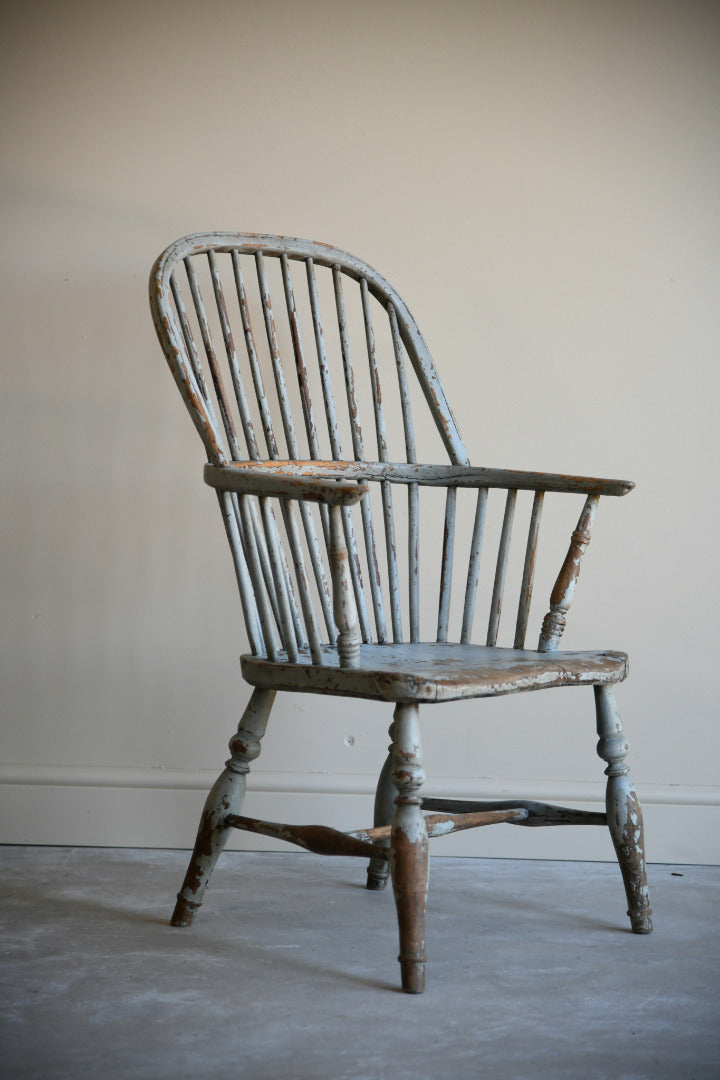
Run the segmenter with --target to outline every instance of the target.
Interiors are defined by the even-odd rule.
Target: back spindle
[[[362,433],[358,415],[358,408],[342,282],[342,275],[339,266],[334,266],[333,271],[333,281],[335,294],[344,378],[354,456],[356,461],[364,461],[365,457]],[[367,567],[376,631],[377,643],[387,643],[387,638],[384,609],[377,557],[375,537],[370,503],[368,499],[364,499],[360,507],[367,560]]]
[[[251,500],[238,500],[238,513],[247,510],[247,520],[254,537],[265,587],[269,596],[282,641],[289,655],[297,655],[297,647],[304,645],[304,637],[287,564],[280,542],[272,508],[261,500],[259,517]],[[194,266],[190,257],[186,257],[185,263],[188,282],[227,442],[232,460],[238,461],[243,459],[209,321]],[[225,306],[213,253],[209,251],[208,256],[221,323],[224,332],[223,312]],[[229,351],[234,353],[233,343],[226,341]],[[246,544],[249,538],[244,528]]]
[[[226,353],[239,414],[249,458],[258,459],[259,455],[253,426],[231,329],[215,252],[209,251],[208,255],[211,277]]]
[[[187,277],[209,369],[231,458],[239,461],[242,456],[236,434],[229,403],[226,393],[209,323],[203,302],[194,266],[189,256],[185,261]]]
[[[515,632],[514,649],[523,649],[526,635],[533,589],[538,539],[544,499],[544,492],[538,490],[534,496],[527,541]]]
[[[311,456],[317,460],[321,458],[309,381],[287,255],[282,254],[281,265],[287,312],[306,434]],[[300,501],[299,506],[316,586],[320,601],[325,625],[330,641],[334,643],[336,632],[330,604],[330,597],[314,520],[309,507],[305,501]],[[325,535],[329,537],[329,525],[326,506],[321,505],[320,512]]]
[[[250,372],[264,435],[268,459],[277,459],[279,455],[266,394],[264,388],[250,316],[246,290],[242,274],[238,252],[234,249],[231,254],[239,306]]]
[[[419,500],[417,483],[410,483],[408,487],[408,551],[409,573],[409,634],[411,642],[419,642]],[[403,350],[395,308],[391,300],[387,305],[399,387],[407,459],[408,463],[416,463],[416,448],[409,390],[405,368]]]
[[[508,558],[517,493],[516,489],[508,489],[496,567],[486,644],[491,647],[496,645],[501,613]]]
[[[388,462],[387,437],[382,393],[377,363],[375,340],[371,313],[369,292],[366,277],[361,277],[360,282],[361,296],[370,374],[370,382],[377,441],[378,458],[379,462]],[[391,484],[387,481],[380,481],[385,535],[389,594],[393,641],[397,643],[402,642],[402,624],[392,494]]]
[[[357,667],[359,663],[359,654],[360,634],[348,564],[348,554],[345,545],[345,536],[340,506],[330,506],[330,523],[331,535],[330,558],[333,587],[335,620],[338,628],[337,644],[339,660],[342,667]]]
[[[478,491],[471,543],[470,555],[466,585],[461,636],[461,644],[468,644],[471,640],[474,613],[476,600],[485,523],[488,492],[487,488],[481,486]]]
[[[320,377],[332,457],[335,460],[342,460],[342,450],[336,410],[322,322],[314,262],[312,258],[307,258],[306,263],[309,297]],[[341,511],[349,560],[349,566],[355,600],[363,641],[369,641],[371,637],[367,610],[362,583],[360,564],[357,552],[357,547],[349,508],[343,507]],[[331,536],[326,533],[326,544],[331,544]]]
[[[447,642],[448,623],[450,607],[454,547],[457,487],[448,487],[446,495],[446,501],[441,570],[438,616],[437,637],[437,642]]]
[[[304,241],[233,234],[209,234],[180,241],[164,285],[171,306],[167,356],[213,465],[247,461],[324,460],[390,463],[392,435],[387,402],[399,395],[406,463],[417,464],[411,395],[416,378],[452,462],[467,460],[427,349],[406,305],[374,270],[343,252]],[[226,492],[220,500],[253,654],[297,659],[308,646],[314,663],[323,662],[322,640],[336,641],[337,629],[330,585],[330,548],[338,550],[337,521],[341,521],[351,591],[361,641],[418,641],[420,637],[420,480],[409,476],[407,528],[408,567],[407,602],[399,568],[394,479],[378,474],[380,514],[376,516],[370,498],[360,501],[360,527],[349,506],[338,507],[333,544],[328,506]],[[455,540],[456,490],[450,482],[446,497],[444,546],[437,615],[437,640],[448,641]],[[464,626],[471,624],[481,537],[481,512],[476,531],[473,581],[466,589]],[[326,317],[334,302],[337,331],[326,336]],[[278,307],[271,296],[277,280],[284,295]],[[353,365],[365,347],[368,367]],[[256,337],[252,322],[260,317],[263,324]],[[163,316],[157,311],[156,325],[163,334]],[[359,292],[357,327],[354,288]]]
[[[244,553],[241,535],[238,524],[238,517],[233,502],[233,495],[229,492],[217,492],[223,521],[230,546],[252,653],[257,656],[264,652],[264,640],[258,611],[257,596],[254,590]]]

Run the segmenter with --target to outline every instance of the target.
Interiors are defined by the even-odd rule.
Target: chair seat
[[[312,664],[308,650],[301,651],[298,663],[245,655],[241,656],[242,676],[253,686],[296,692],[329,693],[398,702],[430,702],[501,695],[551,687],[585,684],[610,684],[622,681],[628,675],[628,659],[625,653],[605,651],[544,652],[446,643],[361,645],[358,667],[341,669],[335,648],[324,646],[324,665]]]

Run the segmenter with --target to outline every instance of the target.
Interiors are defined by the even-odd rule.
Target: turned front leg
[[[193,852],[171,921],[172,926],[190,926],[200,905],[212,872],[232,830],[225,823],[228,814],[237,814],[241,812],[245,794],[246,778],[251,762],[259,756],[263,738],[276,691],[255,688],[235,734],[229,743],[231,755],[225,768],[208,795],[201,819]]]
[[[417,704],[399,704],[396,708],[393,728],[392,781],[397,790],[396,808],[392,824],[390,864],[398,917],[402,987],[407,993],[421,993],[425,986],[425,910],[429,867],[427,831],[418,792],[425,778],[422,762],[418,710]]]
[[[616,705],[612,686],[596,686],[594,690],[596,705],[599,756],[609,764],[604,773],[608,776],[606,798],[607,820],[623,879],[628,903],[628,912],[633,932],[643,934],[652,931],[652,923],[646,873],[644,841],[644,826],[641,808],[630,778],[626,757],[628,746]]]

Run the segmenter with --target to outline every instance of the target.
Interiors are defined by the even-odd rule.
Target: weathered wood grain
[[[435,702],[498,696],[559,686],[613,684],[623,681],[628,671],[627,654],[607,651],[579,651],[546,653],[471,645],[432,642],[381,645],[360,644],[355,667],[350,672],[339,662],[337,649],[323,645],[323,664],[313,665],[309,651],[301,652],[296,664],[283,657],[275,661],[249,655],[241,656],[242,675],[250,684],[282,690],[361,697],[373,700],[416,702]]]
[[[368,889],[383,888],[391,866],[398,921],[403,989],[421,993],[425,978],[424,919],[430,837],[501,822],[524,826],[608,825],[626,889],[632,930],[645,934],[651,929],[642,816],[626,763],[627,747],[611,688],[627,676],[627,656],[615,651],[558,652],[600,496],[623,496],[634,487],[631,481],[472,466],[425,342],[407,305],[386,280],[364,262],[335,247],[287,237],[213,231],[182,238],[163,252],[150,275],[150,304],[159,341],[206,453],[205,480],[216,491],[234,564],[251,653],[240,658],[244,677],[255,688],[230,747],[232,754],[206,802],[192,858],[173,918],[174,925],[190,925],[231,827],[280,838],[319,853],[369,856]],[[607,763],[606,812],[577,810],[525,800],[471,801],[424,799],[418,704],[501,695],[571,685],[592,685],[595,693],[599,756]],[[372,828],[343,833],[331,828],[262,821],[241,814],[246,772],[258,754],[276,690],[350,696],[396,703],[389,754],[379,777]],[[585,502],[550,594],[537,651],[526,650],[544,503],[548,495],[583,496]],[[498,646],[516,506],[533,493],[511,650]],[[494,503],[493,488],[506,492],[484,646],[472,642],[481,579],[483,542]],[[446,489],[441,565],[428,567],[424,533],[433,487]],[[427,406],[448,459],[437,464],[420,463],[415,410]],[[436,590],[436,642],[421,642],[422,598]],[[469,548],[457,513],[464,488],[477,493]],[[453,582],[463,578],[459,643],[453,641]],[[407,489],[407,515],[392,494],[396,484]],[[373,519],[371,484],[378,484],[381,510]],[[274,309],[271,292],[279,281],[283,303]]]
[[[653,930],[645,861],[645,840],[643,816],[639,801],[630,777],[630,771],[627,762],[628,747],[612,688],[607,686],[595,686],[598,741],[597,754],[609,764],[604,773],[607,777],[606,808],[608,824],[624,882],[628,905],[628,914],[634,934],[645,934]]]
[[[443,487],[493,488],[568,493],[573,494],[623,496],[635,488],[632,481],[584,477],[563,474],[543,473],[442,464],[424,464],[395,462],[311,461],[277,461],[227,463],[228,474],[246,469],[259,472],[277,471],[289,476],[311,476],[326,479],[371,481],[388,480],[398,484]]]
[[[250,765],[260,754],[261,744],[276,695],[270,690],[254,690],[237,730],[230,742],[231,757],[226,763],[226,767],[209,793],[201,819],[193,854],[180,892],[172,919],[172,926],[189,926],[201,903],[210,876],[231,832],[227,819],[228,814],[239,813],[244,802],[246,778]]]
[[[550,607],[544,619],[538,646],[539,652],[555,651],[566,626],[566,618],[574,597],[580,570],[582,557],[591,539],[590,531],[593,523],[598,501],[598,495],[590,495],[586,500],[576,528],[572,535],[568,551],[550,596]]]
[[[391,827],[390,850],[390,867],[398,918],[402,989],[409,993],[421,993],[425,987],[425,911],[428,883],[429,859],[427,827],[421,809],[419,790],[425,779],[422,757],[418,709],[417,705],[401,704],[396,706],[393,727],[392,780],[397,790],[396,808]]]

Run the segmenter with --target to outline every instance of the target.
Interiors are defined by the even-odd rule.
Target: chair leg
[[[374,827],[391,825],[395,812],[395,801],[398,792],[392,780],[393,760],[391,744],[387,758],[381,771],[376,792],[374,807]],[[382,890],[386,887],[390,871],[388,860],[381,858],[372,858],[368,864],[367,873],[367,889],[377,891]],[[390,725],[389,734],[392,740],[393,734],[393,725]]]
[[[409,993],[422,993],[425,987],[425,909],[429,868],[427,831],[418,792],[425,778],[422,764],[417,704],[400,704],[396,706],[393,728],[392,781],[397,789],[396,808],[392,824],[390,865],[398,917],[402,989]]]
[[[606,797],[607,820],[623,879],[628,903],[628,913],[634,933],[645,934],[653,930],[645,864],[644,828],[641,808],[629,774],[629,768],[625,760],[628,749],[612,686],[594,686],[596,708],[599,756],[609,764],[604,774],[608,777]]]
[[[171,920],[173,926],[182,927],[191,925],[196,912],[201,904],[204,892],[214,868],[232,830],[224,824],[227,814],[240,814],[245,794],[246,778],[251,762],[260,755],[261,745],[276,692],[264,689],[255,689],[242,717],[236,734],[230,741],[231,756],[225,768],[208,795],[200,823],[193,853]]]

